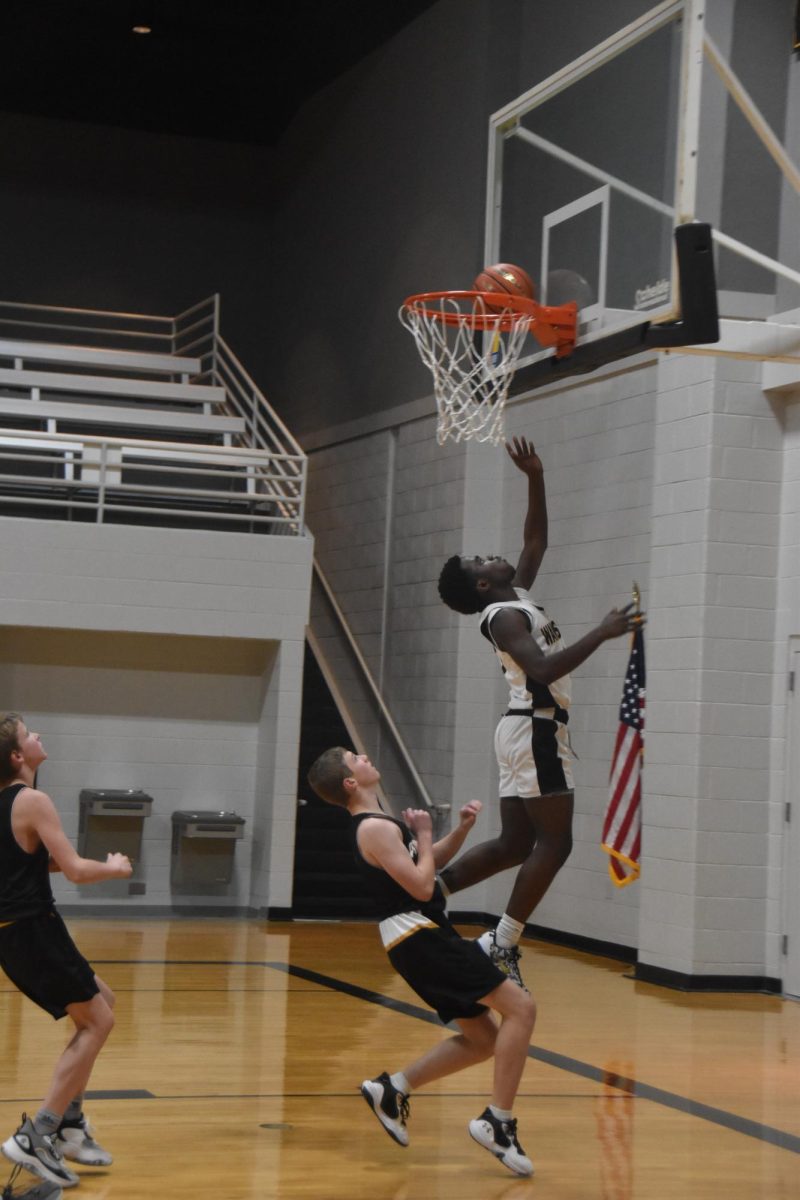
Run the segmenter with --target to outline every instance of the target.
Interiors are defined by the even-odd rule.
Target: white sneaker
[[[519,949],[515,946],[508,948],[498,946],[496,942],[496,932],[491,930],[486,932],[477,939],[477,943],[492,960],[501,972],[507,976],[523,990],[528,992],[521,975],[519,964],[521,956]]]
[[[55,1136],[55,1147],[63,1157],[88,1166],[110,1166],[113,1162],[113,1156],[94,1140],[93,1132],[85,1116],[81,1114],[79,1118],[72,1120],[63,1120]]]
[[[487,1106],[481,1116],[469,1122],[469,1132],[473,1139],[489,1151],[514,1173],[521,1176],[531,1176],[534,1172],[533,1165],[522,1149],[517,1138],[517,1119],[501,1120],[495,1117]]]
[[[408,1097],[393,1086],[387,1072],[383,1072],[375,1079],[363,1081],[360,1089],[363,1096],[388,1134],[399,1144],[404,1147],[408,1145],[409,1139],[406,1123],[409,1116],[409,1104]]]

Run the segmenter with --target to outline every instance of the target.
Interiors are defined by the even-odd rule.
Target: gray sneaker
[[[477,939],[477,943],[492,960],[501,972],[507,976],[523,990],[528,992],[521,975],[519,964],[521,953],[517,947],[506,948],[497,946],[495,931],[487,931]]]
[[[50,1136],[36,1132],[33,1122],[24,1112],[18,1130],[1,1145],[2,1154],[11,1161],[20,1165],[47,1182],[56,1184],[63,1188],[75,1187],[79,1182],[79,1176],[70,1170],[65,1164],[62,1156],[56,1148]]]
[[[64,1158],[73,1160],[83,1165],[103,1167],[113,1164],[113,1156],[95,1141],[93,1134],[93,1130],[83,1113],[76,1120],[63,1120],[55,1136],[55,1147]]]

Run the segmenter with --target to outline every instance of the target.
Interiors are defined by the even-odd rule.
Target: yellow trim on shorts
[[[429,921],[423,924],[420,924],[402,934],[391,942],[384,945],[384,947],[387,951],[398,945],[403,941],[412,936],[421,930],[426,928],[435,929],[439,928],[435,922]]]

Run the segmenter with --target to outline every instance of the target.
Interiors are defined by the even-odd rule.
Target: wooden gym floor
[[[633,982],[624,964],[538,943],[524,943],[523,971],[539,1003],[539,1018],[516,1110],[522,1145],[537,1167],[533,1180],[519,1180],[470,1140],[465,1127],[489,1098],[490,1063],[449,1078],[411,1097],[410,1148],[403,1150],[384,1133],[357,1091],[362,1078],[402,1066],[445,1034],[387,964],[374,925],[213,920],[83,920],[68,921],[77,943],[117,994],[117,1026],[95,1069],[87,1110],[101,1142],[117,1156],[109,1171],[81,1168],[81,1192],[94,1200],[197,1200],[198,1196],[240,1200],[311,1198],[315,1200],[496,1200],[530,1196],[539,1200],[751,1200],[800,1198],[800,1004],[760,995],[688,995]],[[1,975],[0,1136],[13,1132],[22,1111],[35,1112],[68,1029],[21,998]],[[1,1159],[0,1184],[9,1176]]]

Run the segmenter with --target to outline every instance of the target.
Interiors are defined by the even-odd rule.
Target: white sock
[[[512,1117],[512,1110],[504,1110],[494,1105],[489,1105],[489,1110],[495,1118],[501,1121],[509,1121]]]
[[[504,949],[509,949],[517,945],[524,930],[524,924],[515,920],[504,913],[498,923],[495,933],[495,941],[497,946]]]
[[[390,1080],[394,1088],[405,1095],[408,1096],[411,1090],[407,1079],[404,1073],[400,1072],[390,1075]]]

